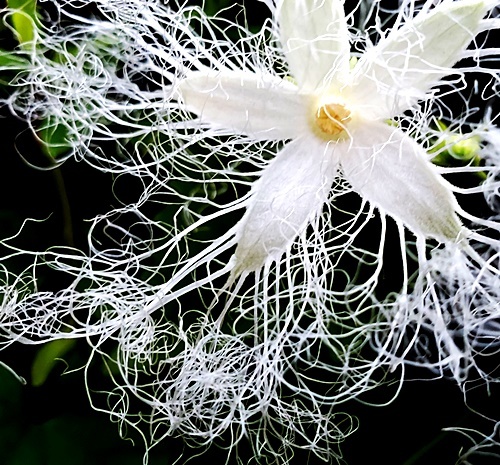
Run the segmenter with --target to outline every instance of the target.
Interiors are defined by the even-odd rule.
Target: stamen
[[[330,136],[338,136],[345,130],[345,126],[350,120],[350,111],[346,109],[343,105],[336,103],[329,104],[325,104],[318,109],[315,116],[315,122],[317,127],[324,133]]]

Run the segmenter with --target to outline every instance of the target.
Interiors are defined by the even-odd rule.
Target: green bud
[[[480,143],[480,139],[478,136],[474,136],[464,139],[459,136],[452,136],[448,141],[454,144],[448,149],[449,154],[455,159],[468,161],[475,158],[479,156],[481,148]],[[453,143],[453,139],[458,141]]]

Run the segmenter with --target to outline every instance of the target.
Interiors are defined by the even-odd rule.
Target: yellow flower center
[[[344,132],[347,124],[351,119],[351,113],[342,105],[338,103],[331,103],[323,105],[316,110],[314,120],[315,125],[322,137],[329,139],[337,139],[342,138]]]

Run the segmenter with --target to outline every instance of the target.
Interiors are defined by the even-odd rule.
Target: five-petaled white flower
[[[265,169],[253,188],[253,196],[236,234],[238,242],[232,276],[258,270],[268,261],[278,260],[297,236],[322,209],[339,170],[359,194],[382,212],[401,222],[417,236],[435,239],[442,242],[459,240],[465,233],[457,214],[458,205],[449,185],[428,160],[426,149],[401,129],[387,122],[432,96],[431,89],[447,74],[479,31],[480,22],[492,6],[481,0],[446,1],[432,9],[426,9],[365,51],[355,66],[351,67],[348,25],[341,0],[283,0],[277,11],[281,42],[293,81],[280,78],[268,72],[198,70],[189,72],[178,87],[185,108],[199,117],[202,123],[233,130],[256,140],[290,140]]]
[[[96,217],[89,231],[89,253],[52,249],[12,283],[6,282],[1,335],[9,342],[37,343],[54,339],[85,338],[92,347],[90,364],[99,353],[114,370],[109,380],[116,384],[107,399],[111,414],[138,429],[151,447],[166,435],[179,435],[203,446],[223,435],[224,447],[231,450],[242,438],[249,438],[257,460],[287,462],[290,447],[302,447],[328,461],[336,455],[335,446],[356,427],[349,416],[338,415],[339,406],[384,382],[406,377],[405,364],[419,365],[446,376],[451,372],[466,395],[470,371],[476,370],[482,380],[499,381],[481,368],[485,354],[498,355],[499,246],[492,234],[473,231],[474,225],[500,232],[497,219],[479,217],[461,209],[453,193],[482,194],[496,201],[499,192],[498,141],[489,123],[487,143],[479,148],[485,165],[437,170],[420,139],[432,140],[435,148],[448,144],[446,134],[436,142],[426,116],[445,114],[452,142],[468,120],[446,110],[443,93],[462,99],[466,115],[474,111],[462,89],[473,72],[498,83],[498,72],[487,65],[497,63],[500,48],[485,46],[488,32],[498,28],[500,19],[485,16],[500,0],[411,0],[388,16],[396,23],[386,36],[375,2],[354,2],[356,10],[346,15],[342,0],[264,0],[273,15],[258,34],[221,16],[208,17],[199,9],[177,1],[95,0],[96,20],[78,16],[79,0],[55,1],[62,23],[37,29],[34,43],[18,52],[30,64],[11,81],[16,90],[6,103],[34,128],[66,134],[73,153],[98,169],[141,180],[140,198],[130,205],[128,193],[118,208]],[[418,237],[415,248],[400,233],[400,261],[394,274],[384,263],[386,214],[394,218],[401,232],[404,225]],[[73,280],[58,292],[38,290],[37,277],[47,265]],[[487,173],[487,183],[463,190],[440,177],[445,172]],[[380,243],[366,249],[359,234],[377,207],[380,211]],[[346,209],[332,220],[325,212],[343,210],[327,201],[354,190],[363,197],[362,207]],[[229,183],[239,192],[257,167],[266,166],[250,192],[237,200],[221,194]],[[398,292],[387,294],[378,288],[382,272],[402,277],[390,286]],[[120,156],[110,156],[100,141],[116,142]],[[432,252],[425,248],[427,237],[445,244]],[[367,29],[349,28],[357,14]],[[247,210],[235,227],[233,211]],[[167,208],[151,219],[159,201]],[[416,251],[418,271],[407,260]],[[471,221],[471,231],[462,225],[459,215]],[[374,6],[366,17],[361,6],[370,3]],[[236,246],[235,257],[228,263],[226,254]],[[368,37],[383,37],[372,47]],[[480,41],[466,49],[481,31]],[[7,261],[21,253],[17,246]],[[367,43],[364,54],[359,53],[360,43]],[[440,79],[455,74],[445,85]],[[285,147],[274,157],[275,146]],[[475,138],[487,133],[477,128]],[[473,57],[455,68],[455,62]]]

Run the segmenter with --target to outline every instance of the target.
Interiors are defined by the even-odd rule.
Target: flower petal
[[[340,85],[349,73],[349,34],[342,1],[338,0],[283,0],[277,12],[281,41],[291,71],[301,90],[307,92],[316,90],[324,84]]]
[[[236,236],[238,243],[235,253],[236,265],[232,272],[233,278],[244,272],[257,271],[268,261],[278,260],[296,238],[307,226],[312,219],[321,212],[323,205],[326,201],[337,171],[338,160],[326,143],[309,135],[289,143],[264,170],[261,177],[253,186],[253,197],[245,214],[239,224],[239,231]]]
[[[271,76],[260,78],[257,74],[240,72],[193,72],[180,82],[179,89],[183,102],[187,110],[199,116],[202,122],[208,123],[214,126],[232,130],[236,133],[250,135],[256,139],[275,140],[286,139],[294,137],[303,130],[307,130],[307,106],[305,97],[298,94],[297,87],[290,82]]]
[[[358,63],[354,71],[351,99],[364,109],[365,116],[374,118],[385,119],[402,113],[424,97],[427,92],[443,77],[452,73],[452,68],[478,32],[481,21],[490,7],[483,0],[462,0],[454,2],[448,1],[444,2],[430,11],[423,11],[412,20],[407,21],[400,29],[393,31],[376,46],[366,52]]]
[[[462,225],[455,212],[458,205],[447,182],[437,172],[434,166],[426,160],[426,152],[418,143],[398,129],[382,123],[363,124],[354,134],[351,146],[341,155],[340,162],[347,180],[360,195],[384,212],[401,221],[415,234],[436,239],[442,242],[457,240]]]

